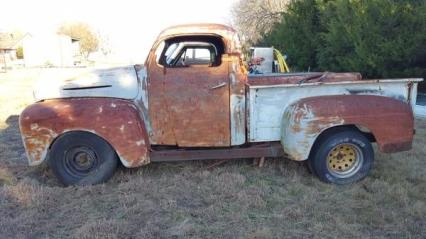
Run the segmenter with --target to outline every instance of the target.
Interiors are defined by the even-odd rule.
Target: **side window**
[[[214,44],[207,42],[177,42],[166,44],[166,49],[164,49],[162,55],[159,59],[159,63],[167,67],[188,67],[197,65],[211,67],[220,65],[220,56],[216,47]]]
[[[209,49],[205,48],[186,48],[182,55],[179,63],[183,65],[183,66],[200,65],[212,65],[214,60],[214,55]]]
[[[168,66],[169,65],[176,59],[178,53],[179,43],[175,43],[169,46],[164,54],[164,58]]]

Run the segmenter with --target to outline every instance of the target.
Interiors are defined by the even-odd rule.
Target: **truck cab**
[[[244,103],[246,78],[240,63],[240,50],[234,39],[237,39],[236,32],[229,28],[221,26],[200,26],[193,27],[198,33],[191,32],[186,25],[179,28],[173,28],[163,31],[151,51],[146,63],[147,75],[147,93],[149,97],[149,112],[152,129],[151,134],[152,145],[173,145],[181,147],[228,147],[234,145],[241,145],[245,143],[245,120]]]

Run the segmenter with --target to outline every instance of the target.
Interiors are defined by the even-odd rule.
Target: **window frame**
[[[221,46],[217,46],[213,40],[209,41],[210,40],[197,40],[196,36],[194,39],[186,40],[178,40],[178,38],[173,38],[164,40],[164,44],[163,48],[159,57],[157,55],[157,64],[163,67],[168,68],[177,68],[198,67],[219,67],[223,64],[221,59],[224,54],[225,45],[220,37]],[[182,65],[171,65],[167,62],[167,58],[166,54],[168,50],[173,44],[178,44],[183,44],[182,47],[178,46],[175,51],[179,48],[179,53],[177,54],[175,59],[172,61],[176,64],[178,60],[187,49],[190,48],[194,49],[198,48],[209,49],[211,56],[214,52],[214,59],[211,58],[209,64],[202,64]],[[222,51],[219,50],[218,47],[222,47]],[[173,51],[172,55],[175,53]]]

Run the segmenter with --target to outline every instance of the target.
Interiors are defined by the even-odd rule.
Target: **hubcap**
[[[86,169],[90,167],[92,164],[94,160],[93,156],[90,153],[86,152],[80,152],[75,155],[74,159],[76,166],[82,169]]]
[[[91,149],[83,146],[78,146],[80,147],[75,147],[67,151],[65,155],[64,165],[67,172],[72,175],[80,177],[88,175],[92,169],[96,167],[99,161],[97,156],[95,152]]]
[[[330,151],[327,158],[327,166],[330,173],[335,176],[341,178],[345,178],[350,177],[357,173],[361,166],[363,162],[363,157],[361,149],[356,145],[348,143],[338,145],[332,149]]]

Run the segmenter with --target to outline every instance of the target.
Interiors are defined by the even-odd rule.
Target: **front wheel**
[[[308,162],[311,169],[322,181],[330,183],[341,184],[349,184],[361,180],[367,176],[372,166],[374,159],[374,152],[370,142],[363,134],[357,131],[349,129],[343,129],[341,130],[334,130],[321,137],[314,147]]]
[[[52,170],[59,180],[65,185],[89,185],[98,184],[106,181],[111,178],[117,166],[118,162],[116,154],[113,148],[105,140],[94,134],[86,132],[77,131],[67,133],[59,137],[54,143],[49,154],[49,164]]]

